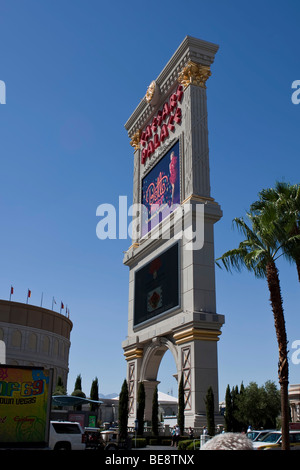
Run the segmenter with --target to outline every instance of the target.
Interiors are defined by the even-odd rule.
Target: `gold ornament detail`
[[[149,86],[146,93],[146,100],[149,104],[153,98],[155,91],[156,85],[155,81],[152,81]]]
[[[191,84],[205,88],[206,88],[206,84],[207,79],[211,76],[210,66],[201,65],[191,61],[189,61],[187,65],[183,68],[178,77],[178,81],[186,88]]]
[[[135,347],[135,348],[132,349],[128,351],[125,351],[124,354],[125,358],[127,361],[143,357],[143,350],[144,349]]]
[[[141,130],[138,130],[132,137],[130,143],[131,146],[136,150],[140,148],[140,140]]]
[[[174,339],[176,344],[179,345],[188,342],[196,340],[207,341],[219,341],[219,340],[218,336],[222,334],[220,330],[218,330],[198,329],[198,328],[191,327],[183,331],[175,333],[173,336]]]

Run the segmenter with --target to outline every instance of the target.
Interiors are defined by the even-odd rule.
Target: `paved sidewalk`
[[[168,446],[155,446],[147,445],[147,447],[137,448],[135,449],[133,446],[132,450],[149,450],[151,451],[162,450],[174,452],[172,451],[178,451],[178,447]]]

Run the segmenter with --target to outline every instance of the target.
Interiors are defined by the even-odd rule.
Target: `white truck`
[[[52,450],[85,450],[86,448],[85,437],[84,432],[81,426],[78,422],[62,421],[50,421],[49,440],[49,448]]]

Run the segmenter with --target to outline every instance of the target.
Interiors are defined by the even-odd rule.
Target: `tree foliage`
[[[156,385],[153,395],[152,406],[152,432],[154,436],[158,436],[159,430],[159,426],[158,413],[159,409],[158,400],[158,390]]]
[[[281,394],[282,445],[283,450],[289,450],[289,419],[288,396],[288,381],[289,373],[287,343],[287,338],[282,297],[278,269],[276,264],[279,257],[284,256],[293,261],[298,262],[300,253],[299,214],[299,204],[300,192],[298,184],[294,200],[295,204],[291,204],[290,198],[285,197],[285,205],[277,203],[272,203],[263,198],[263,193],[267,193],[268,189],[263,191],[259,194],[259,201],[253,203],[247,215],[247,222],[242,218],[235,218],[233,223],[244,237],[237,248],[228,251],[215,261],[219,267],[223,265],[228,272],[234,269],[239,271],[244,267],[258,278],[266,278],[270,297],[270,301],[273,314],[275,330],[277,339],[279,360],[278,361],[278,376]]]
[[[293,185],[283,182],[276,182],[275,187],[262,190],[259,194],[259,199],[251,205],[250,209],[252,213],[263,216],[269,219],[269,223],[273,224],[275,229],[278,225],[280,229],[278,236],[283,247],[283,254],[290,262],[295,262],[297,270],[299,283],[300,281],[300,245],[299,241],[300,227],[300,184]],[[285,243],[287,238],[291,238],[290,243]]]
[[[184,414],[185,405],[184,398],[184,390],[183,375],[182,373],[179,385],[178,396],[178,427],[179,425],[181,435],[183,435],[184,431],[184,423],[185,419]]]
[[[82,383],[81,374],[79,374],[76,379],[75,383],[74,390],[71,394],[73,396],[82,398],[86,398],[86,396],[84,392],[82,390]],[[82,405],[80,404],[78,404],[74,406],[75,411],[76,410],[79,411],[82,409]]]
[[[90,395],[90,399],[94,401],[99,401],[99,389],[98,378],[96,377],[93,381],[91,387]],[[91,411],[96,411],[99,405],[96,403],[91,403],[90,405]]]
[[[206,410],[207,427],[208,435],[210,436],[214,436],[215,434],[215,428],[214,407],[214,395],[212,387],[209,387],[206,396],[205,400]]]
[[[139,436],[143,436],[144,426],[144,422],[145,402],[145,392],[144,383],[140,381],[138,389],[137,402],[137,409],[138,433]]]
[[[74,391],[77,390],[78,390],[82,391],[82,381],[81,374],[78,374],[76,378],[74,387]]]
[[[225,422],[225,431],[228,432],[232,432],[233,428],[233,413],[232,400],[231,391],[229,385],[227,385],[225,397],[225,412],[224,416]]]
[[[280,413],[281,405],[280,396],[280,392],[277,388],[274,382],[268,381],[264,385],[259,387],[255,382],[250,382],[247,387],[242,386],[239,392],[237,386],[233,387],[231,392],[228,384],[226,392],[225,427],[225,431],[241,432],[251,425],[253,429],[276,429],[276,421]]]
[[[128,391],[128,387],[126,379],[125,379],[122,385],[122,386],[119,398],[119,435],[121,439],[126,439],[128,435],[128,397],[129,399]]]
[[[53,395],[66,395],[66,389],[63,383],[61,376],[59,376],[57,380],[57,383],[53,392]]]

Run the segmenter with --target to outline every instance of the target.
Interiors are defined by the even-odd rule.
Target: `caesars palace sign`
[[[164,103],[162,107],[153,118],[151,124],[147,125],[144,131],[140,135],[139,142],[142,149],[141,154],[141,163],[144,165],[146,161],[169,135],[169,131],[174,131],[176,124],[181,124],[182,112],[179,105],[182,100],[184,87],[180,84],[177,88],[176,92],[171,95],[169,99]],[[155,82],[152,82],[148,89],[146,97],[147,101],[150,102],[155,91]]]

